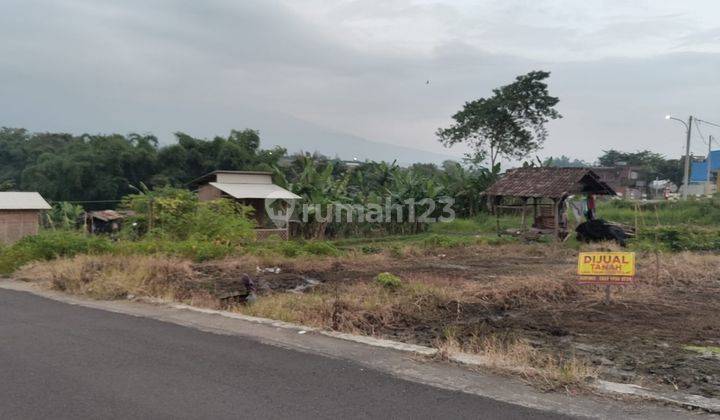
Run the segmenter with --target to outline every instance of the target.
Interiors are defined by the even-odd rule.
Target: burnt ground
[[[549,278],[563,285],[548,292],[520,287],[523,292],[514,298],[511,291],[502,295],[483,294],[446,302],[429,302],[432,310],[418,307],[417,311],[397,310],[391,321],[367,313],[361,327],[366,333],[418,344],[434,345],[449,327],[453,327],[461,340],[483,334],[504,335],[524,339],[537,348],[556,354],[579,357],[597,366],[601,378],[679,390],[720,398],[720,356],[689,351],[684,346],[720,346],[720,273],[705,271],[695,276],[673,262],[656,266],[652,255],[641,258],[636,285],[613,288],[613,301],[607,306],[603,301],[603,288],[575,284],[575,254],[569,250],[544,251],[533,248],[514,247],[504,250],[457,248],[442,254],[430,254],[398,259],[377,259],[370,264],[349,260],[339,260],[331,265],[298,269],[291,264],[280,266],[280,273],[253,270],[248,273],[257,280],[260,295],[281,292],[311,292],[315,279],[321,287],[336,283],[369,282],[378,272],[390,271],[405,279],[421,276],[425,278],[439,277],[451,282],[476,282],[490,289],[514,277],[525,278],[528,283],[540,278]],[[251,268],[226,263],[195,265],[195,284],[201,284],[214,295],[241,288],[238,278]]]

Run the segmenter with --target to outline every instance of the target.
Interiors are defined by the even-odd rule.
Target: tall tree
[[[473,151],[472,161],[488,161],[493,168],[500,158],[522,158],[541,147],[547,136],[546,122],[562,117],[554,107],[560,100],[556,97],[550,96],[545,81],[551,73],[543,71],[533,71],[525,75],[518,76],[513,83],[494,89],[492,97],[479,99],[465,103],[464,108],[451,117],[455,122],[447,128],[439,128],[436,133],[442,143],[448,147],[458,143],[467,143]]]

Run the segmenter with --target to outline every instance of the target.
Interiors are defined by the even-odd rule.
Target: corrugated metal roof
[[[89,216],[106,222],[115,220],[122,219],[128,216],[135,215],[135,213],[131,211],[126,211],[120,212],[113,210],[101,210],[97,211],[92,211],[85,213]]]
[[[215,170],[189,182],[188,185],[192,186],[196,186],[200,184],[204,183],[209,180],[216,180],[218,174],[237,174],[260,175],[272,175],[272,172],[264,171],[247,171],[225,170]]]
[[[562,198],[564,195],[586,193],[615,195],[614,191],[606,184],[600,181],[598,175],[588,168],[568,168],[543,167],[539,168],[519,168],[508,171],[504,176],[485,191],[485,195],[498,196]]]
[[[234,184],[210,182],[209,184],[235,198],[242,199],[246,198],[251,199],[264,199],[268,198],[281,199],[300,199],[301,197],[281,187],[274,184]]]
[[[51,207],[42,197],[38,192],[0,192],[0,210],[49,210]]]

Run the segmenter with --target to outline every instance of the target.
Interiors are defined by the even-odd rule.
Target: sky
[[[610,148],[628,151],[647,149],[677,158],[684,150],[684,126],[663,116],[670,113],[685,120],[689,115],[720,123],[720,2],[712,0],[665,1],[573,0],[435,1],[415,0],[3,0],[0,18],[0,126],[24,127],[34,131],[153,133],[168,143],[176,130],[200,137],[224,135],[232,128],[258,128],[266,145],[279,144],[310,149],[321,138],[322,147],[344,152],[346,144],[362,139],[458,157],[466,151],[462,146],[446,149],[436,140],[435,130],[450,123],[450,117],[467,101],[490,95],[492,89],[532,70],[550,70],[550,93],[560,98],[558,109],[565,117],[550,124],[548,139],[539,157],[564,155],[591,161]],[[702,124],[693,134],[693,154],[705,154],[707,136],[714,133],[720,141],[720,129]],[[399,150],[363,142],[363,146],[393,154]]]

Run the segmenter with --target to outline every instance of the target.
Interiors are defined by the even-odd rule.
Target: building
[[[720,150],[715,150],[710,152],[708,156],[701,161],[691,161],[691,166],[690,173],[688,195],[697,195],[712,194],[718,191],[718,183],[720,180],[718,177],[718,172],[720,169]],[[710,167],[709,180],[708,177],[708,163]]]
[[[618,196],[629,199],[639,199],[644,198],[647,194],[647,183],[642,168],[628,165],[619,164],[609,167],[595,167],[591,168],[594,173],[598,175],[600,180],[610,186]]]
[[[42,211],[52,208],[37,192],[0,192],[0,243],[7,245],[15,242],[29,235],[34,235],[38,233],[40,221],[40,216]]]
[[[288,221],[290,204],[301,197],[277,185],[272,182],[272,173],[268,172],[248,171],[232,171],[218,170],[205,175],[191,182],[191,187],[196,189],[199,199],[205,201],[223,198],[231,198],[242,204],[253,208],[255,220],[257,224],[256,234],[259,240],[274,235],[286,240],[289,236]]]

